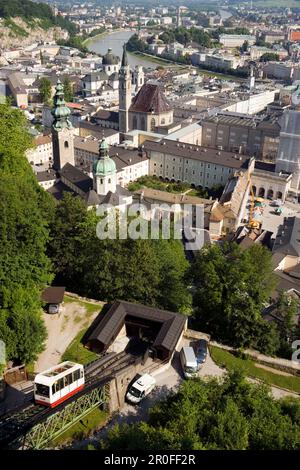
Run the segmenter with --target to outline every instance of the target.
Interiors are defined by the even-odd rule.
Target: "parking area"
[[[266,230],[274,233],[274,239],[279,227],[282,224],[285,217],[300,216],[300,203],[292,201],[287,201],[281,206],[282,212],[279,216],[275,211],[274,201],[269,200],[265,199],[263,203],[263,212],[261,217],[262,227],[263,230]],[[245,219],[249,220],[249,210],[251,202],[249,198],[247,205],[246,211],[244,217]]]

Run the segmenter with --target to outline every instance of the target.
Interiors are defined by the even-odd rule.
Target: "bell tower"
[[[128,64],[128,60],[126,50],[126,46],[124,43],[123,50],[123,54],[121,66],[119,76],[119,132],[124,135],[129,129],[129,124],[128,111],[131,104],[131,98],[132,82],[130,69]]]
[[[99,145],[99,154],[98,159],[94,161],[93,168],[93,182],[94,190],[100,195],[106,195],[110,191],[115,194],[116,190],[117,179],[116,172],[116,166],[114,161],[110,158],[109,153],[109,147],[104,137],[103,137]]]
[[[61,170],[66,163],[69,163],[75,167],[74,150],[74,129],[70,120],[69,117],[71,113],[70,109],[65,105],[63,87],[62,83],[58,80],[54,97],[54,107],[52,110],[52,114],[54,118],[52,126],[52,133],[53,155],[54,160],[53,167],[56,170]]]

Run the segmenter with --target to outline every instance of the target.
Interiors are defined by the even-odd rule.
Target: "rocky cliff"
[[[68,33],[60,28],[56,27],[45,28],[40,25],[38,20],[25,21],[18,17],[11,19],[0,19],[0,49],[4,49],[29,45],[29,44],[41,41],[45,41],[49,42],[58,39],[68,39]]]

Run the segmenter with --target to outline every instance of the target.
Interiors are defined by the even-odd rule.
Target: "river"
[[[95,39],[90,41],[86,46],[92,51],[98,53],[102,55],[106,54],[108,48],[111,48],[113,53],[121,58],[123,51],[123,44],[127,42],[134,33],[134,31],[123,30],[125,31],[110,33],[104,36]],[[128,61],[130,66],[133,67],[137,65],[141,65],[154,69],[158,66],[158,64],[138,57],[130,54],[128,54]]]

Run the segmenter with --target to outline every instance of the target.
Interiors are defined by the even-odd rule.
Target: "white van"
[[[156,384],[156,382],[155,378],[148,374],[144,374],[135,381],[129,388],[126,395],[126,399],[130,402],[135,404],[138,403],[153,390]]]
[[[183,347],[181,350],[180,354],[180,358],[181,364],[185,378],[192,378],[196,376],[197,374],[198,369],[197,360],[194,351],[192,347]]]

